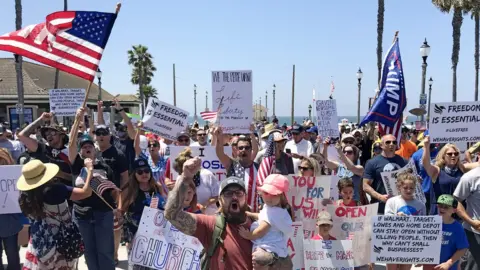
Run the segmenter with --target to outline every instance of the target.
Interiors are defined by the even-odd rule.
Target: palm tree
[[[478,101],[479,89],[479,71],[480,65],[479,61],[480,39],[480,3],[476,2],[475,0],[471,10],[472,14],[472,19],[474,19],[475,23],[475,50],[474,54],[475,66],[475,93],[474,95],[475,101]]]
[[[385,4],[384,0],[378,0],[377,24],[377,51],[376,49],[377,55],[377,60],[378,76],[377,83],[379,83],[381,78],[382,60],[382,50],[383,52],[382,45],[383,40],[384,20]]]
[[[131,82],[136,85],[139,85],[139,89],[143,89],[143,85],[147,85],[150,83],[156,69],[153,63],[153,56],[148,52],[148,48],[143,45],[139,45],[135,46],[132,46],[132,50],[128,50],[128,64],[133,66]],[[139,91],[140,99],[142,103],[142,116],[145,108],[145,99],[143,91]]]
[[[148,102],[148,99],[151,97],[156,97],[158,94],[157,89],[150,85],[144,85],[142,86],[143,92],[143,94],[146,102]],[[140,93],[138,89],[137,92],[137,96],[140,96]]]
[[[16,54],[14,55],[15,59],[15,64],[17,84],[18,100],[18,102],[22,109],[23,110],[24,104],[24,92],[22,66],[22,56]],[[22,27],[22,4],[21,0],[15,0],[15,10],[16,16],[15,21],[16,29],[17,31],[21,29]],[[24,123],[24,115],[23,111],[19,114],[19,127],[22,127]]]
[[[459,59],[460,43],[461,31],[461,27],[463,23],[463,14],[469,11],[470,4],[463,0],[432,0],[433,4],[441,11],[445,13],[450,13],[453,9],[453,13],[452,24],[453,30],[452,34],[453,40],[451,62],[452,60],[452,74],[453,78],[452,83],[452,101],[456,103],[457,97],[457,67]]]

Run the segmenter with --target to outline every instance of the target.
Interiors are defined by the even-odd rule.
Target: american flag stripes
[[[102,178],[104,177],[98,176],[96,177],[92,177],[91,181],[90,182],[90,186],[95,193],[99,196],[102,196],[105,191],[112,189],[119,191],[121,190],[112,182],[107,179]]]
[[[216,111],[213,112],[207,111],[203,112],[200,112],[200,114],[201,118],[205,121],[214,122],[216,122],[218,114],[218,112]]]
[[[403,121],[403,117],[402,115],[394,125],[395,126],[391,127],[385,125],[381,123],[378,123],[378,125],[379,135],[382,136],[389,134],[390,134],[396,137],[398,146],[400,145],[401,135],[401,130]]]
[[[263,183],[267,176],[271,174],[274,167],[275,157],[275,148],[274,135],[270,134],[267,141],[266,146],[266,150],[264,154],[263,159],[258,170],[257,177],[257,183],[260,187]]]
[[[30,25],[20,30],[16,31],[0,36],[0,50],[10,52],[27,57],[34,60],[90,81],[94,80],[103,52],[109,37],[116,18],[117,14],[111,13],[76,11],[65,11],[52,13],[46,17],[46,22],[34,25]]]

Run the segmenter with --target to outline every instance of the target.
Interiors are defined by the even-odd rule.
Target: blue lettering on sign
[[[332,241],[328,240],[329,241],[325,240],[327,241],[322,241],[322,249],[332,249]]]
[[[225,168],[221,163],[219,160],[203,160],[202,163],[202,167],[205,169],[225,169]]]

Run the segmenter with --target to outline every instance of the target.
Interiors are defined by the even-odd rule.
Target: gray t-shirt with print
[[[411,200],[404,200],[400,194],[387,200],[385,207],[384,215],[397,215],[398,212],[401,212],[406,215],[411,216],[426,216],[426,208],[425,204],[420,201],[415,199]]]
[[[477,167],[462,176],[455,190],[453,195],[461,202],[466,201],[468,206],[466,210],[467,214],[474,220],[480,220],[480,167]],[[469,223],[463,221],[463,226],[464,228],[477,234],[480,234],[480,231],[473,229]]]

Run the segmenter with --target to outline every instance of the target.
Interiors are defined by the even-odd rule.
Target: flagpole
[[[292,90],[291,95],[292,93],[291,100],[291,124],[293,127],[294,121],[294,104],[295,82],[295,65],[293,65],[292,80]]]

